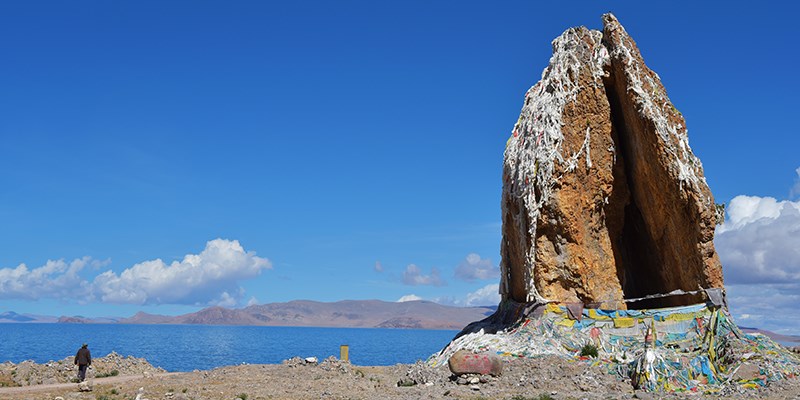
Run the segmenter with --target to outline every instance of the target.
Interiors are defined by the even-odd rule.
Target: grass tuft
[[[582,347],[580,355],[582,356],[586,356],[594,358],[598,358],[598,347],[593,344],[587,344]]]
[[[110,377],[117,376],[119,375],[119,371],[115,369],[107,373],[99,373],[94,377],[99,378]]]

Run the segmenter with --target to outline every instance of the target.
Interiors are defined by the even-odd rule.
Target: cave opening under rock
[[[623,104],[624,100],[619,95],[613,73],[609,76],[605,82],[606,94],[611,108],[612,136],[617,151],[614,169],[614,193],[611,197],[625,203],[616,205],[617,209],[623,209],[622,213],[609,213],[608,224],[615,261],[617,274],[625,299],[639,298],[655,294],[662,294],[681,289],[680,285],[668,271],[665,262],[672,254],[653,238],[652,232],[657,231],[652,225],[655,219],[643,213],[660,206],[653,201],[661,193],[650,193],[651,188],[642,186],[643,178],[657,174],[658,163],[650,163],[646,154],[649,143],[644,138],[653,132],[643,132],[646,128],[641,120],[637,119],[633,104]],[[687,296],[674,296],[626,303],[629,309],[659,308],[689,304],[697,301]]]

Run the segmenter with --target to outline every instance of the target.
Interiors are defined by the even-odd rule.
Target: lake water
[[[114,351],[121,355],[145,358],[152,364],[170,371],[190,371],[196,369],[210,369],[221,366],[245,363],[256,364],[274,364],[295,356],[306,357],[315,356],[321,361],[331,355],[339,357],[340,345],[349,345],[350,361],[357,365],[392,365],[398,363],[412,363],[420,359],[425,360],[432,354],[441,350],[455,335],[457,331],[443,330],[386,329],[236,326],[172,325],[80,324],[16,324],[0,323],[0,362],[9,361],[16,363],[27,360],[43,363],[74,355],[82,343],[87,342],[94,357],[102,357]]]

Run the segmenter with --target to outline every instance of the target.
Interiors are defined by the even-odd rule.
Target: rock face
[[[507,144],[504,159],[502,211],[503,224],[501,296],[518,302],[547,301],[594,303],[605,308],[642,308],[689,304],[701,300],[695,296],[679,296],[627,303],[622,300],[673,291],[723,286],[722,268],[712,242],[716,220],[714,200],[703,175],[702,165],[689,147],[685,122],[667,96],[659,77],[645,65],[637,46],[613,15],[605,14],[603,32],[573,27],[553,41],[553,55],[539,82],[526,92],[523,108]]]

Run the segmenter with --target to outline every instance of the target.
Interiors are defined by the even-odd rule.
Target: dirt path
[[[46,384],[11,387],[0,387],[0,396],[7,394],[20,394],[74,388],[78,387],[78,383],[60,383],[56,384]],[[136,375],[128,375],[89,379],[88,381],[93,385],[114,384],[122,383],[143,378],[143,375],[138,374]],[[171,373],[160,373],[152,374],[152,377],[165,377],[183,374],[179,372],[173,372]]]

